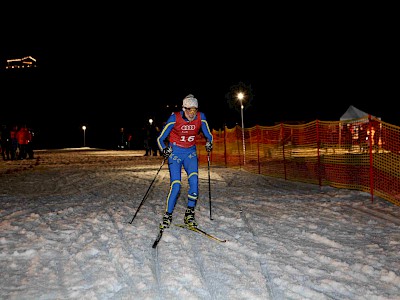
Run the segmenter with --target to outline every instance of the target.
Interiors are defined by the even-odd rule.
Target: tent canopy
[[[352,105],[351,104],[344,114],[340,117],[340,121],[350,120],[357,119],[365,117],[368,117],[369,114],[357,108]],[[375,118],[377,117],[370,115]],[[380,119],[379,117],[378,119]]]

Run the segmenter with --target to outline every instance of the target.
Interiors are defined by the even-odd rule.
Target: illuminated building
[[[26,56],[26,57],[15,59],[8,59],[7,62],[6,69],[11,69],[30,68],[37,67],[37,63],[36,59],[31,56]]]

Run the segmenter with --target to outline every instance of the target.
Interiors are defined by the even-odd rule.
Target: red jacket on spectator
[[[22,145],[26,145],[32,140],[32,136],[27,127],[21,127],[19,131],[18,131],[16,136],[18,141],[18,144]]]

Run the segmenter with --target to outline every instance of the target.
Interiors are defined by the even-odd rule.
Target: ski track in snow
[[[143,158],[134,151],[43,152],[37,154],[38,159],[32,162],[24,161],[7,173],[4,164],[0,167],[1,208],[0,263],[2,270],[1,299],[216,299],[371,299],[384,300],[399,299],[400,279],[398,254],[400,250],[400,209],[378,198],[375,203],[370,203],[370,194],[291,182],[249,173],[245,171],[211,166],[212,221],[210,219],[209,193],[207,166],[199,169],[200,195],[196,215],[202,229],[228,241],[220,243],[191,231],[173,226],[166,231],[155,250],[151,247],[157,235],[169,187],[169,176],[166,164],[161,170],[144,200],[145,193],[154,179],[162,159],[158,157]],[[173,224],[182,223],[187,199],[187,178],[183,170],[181,192],[173,216]],[[144,202],[132,224],[130,223],[143,198]]]

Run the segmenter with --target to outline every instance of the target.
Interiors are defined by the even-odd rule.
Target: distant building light
[[[15,59],[8,59],[6,69],[10,69],[25,68],[37,67],[36,63],[37,61],[36,59],[31,56],[24,56],[26,57]]]

